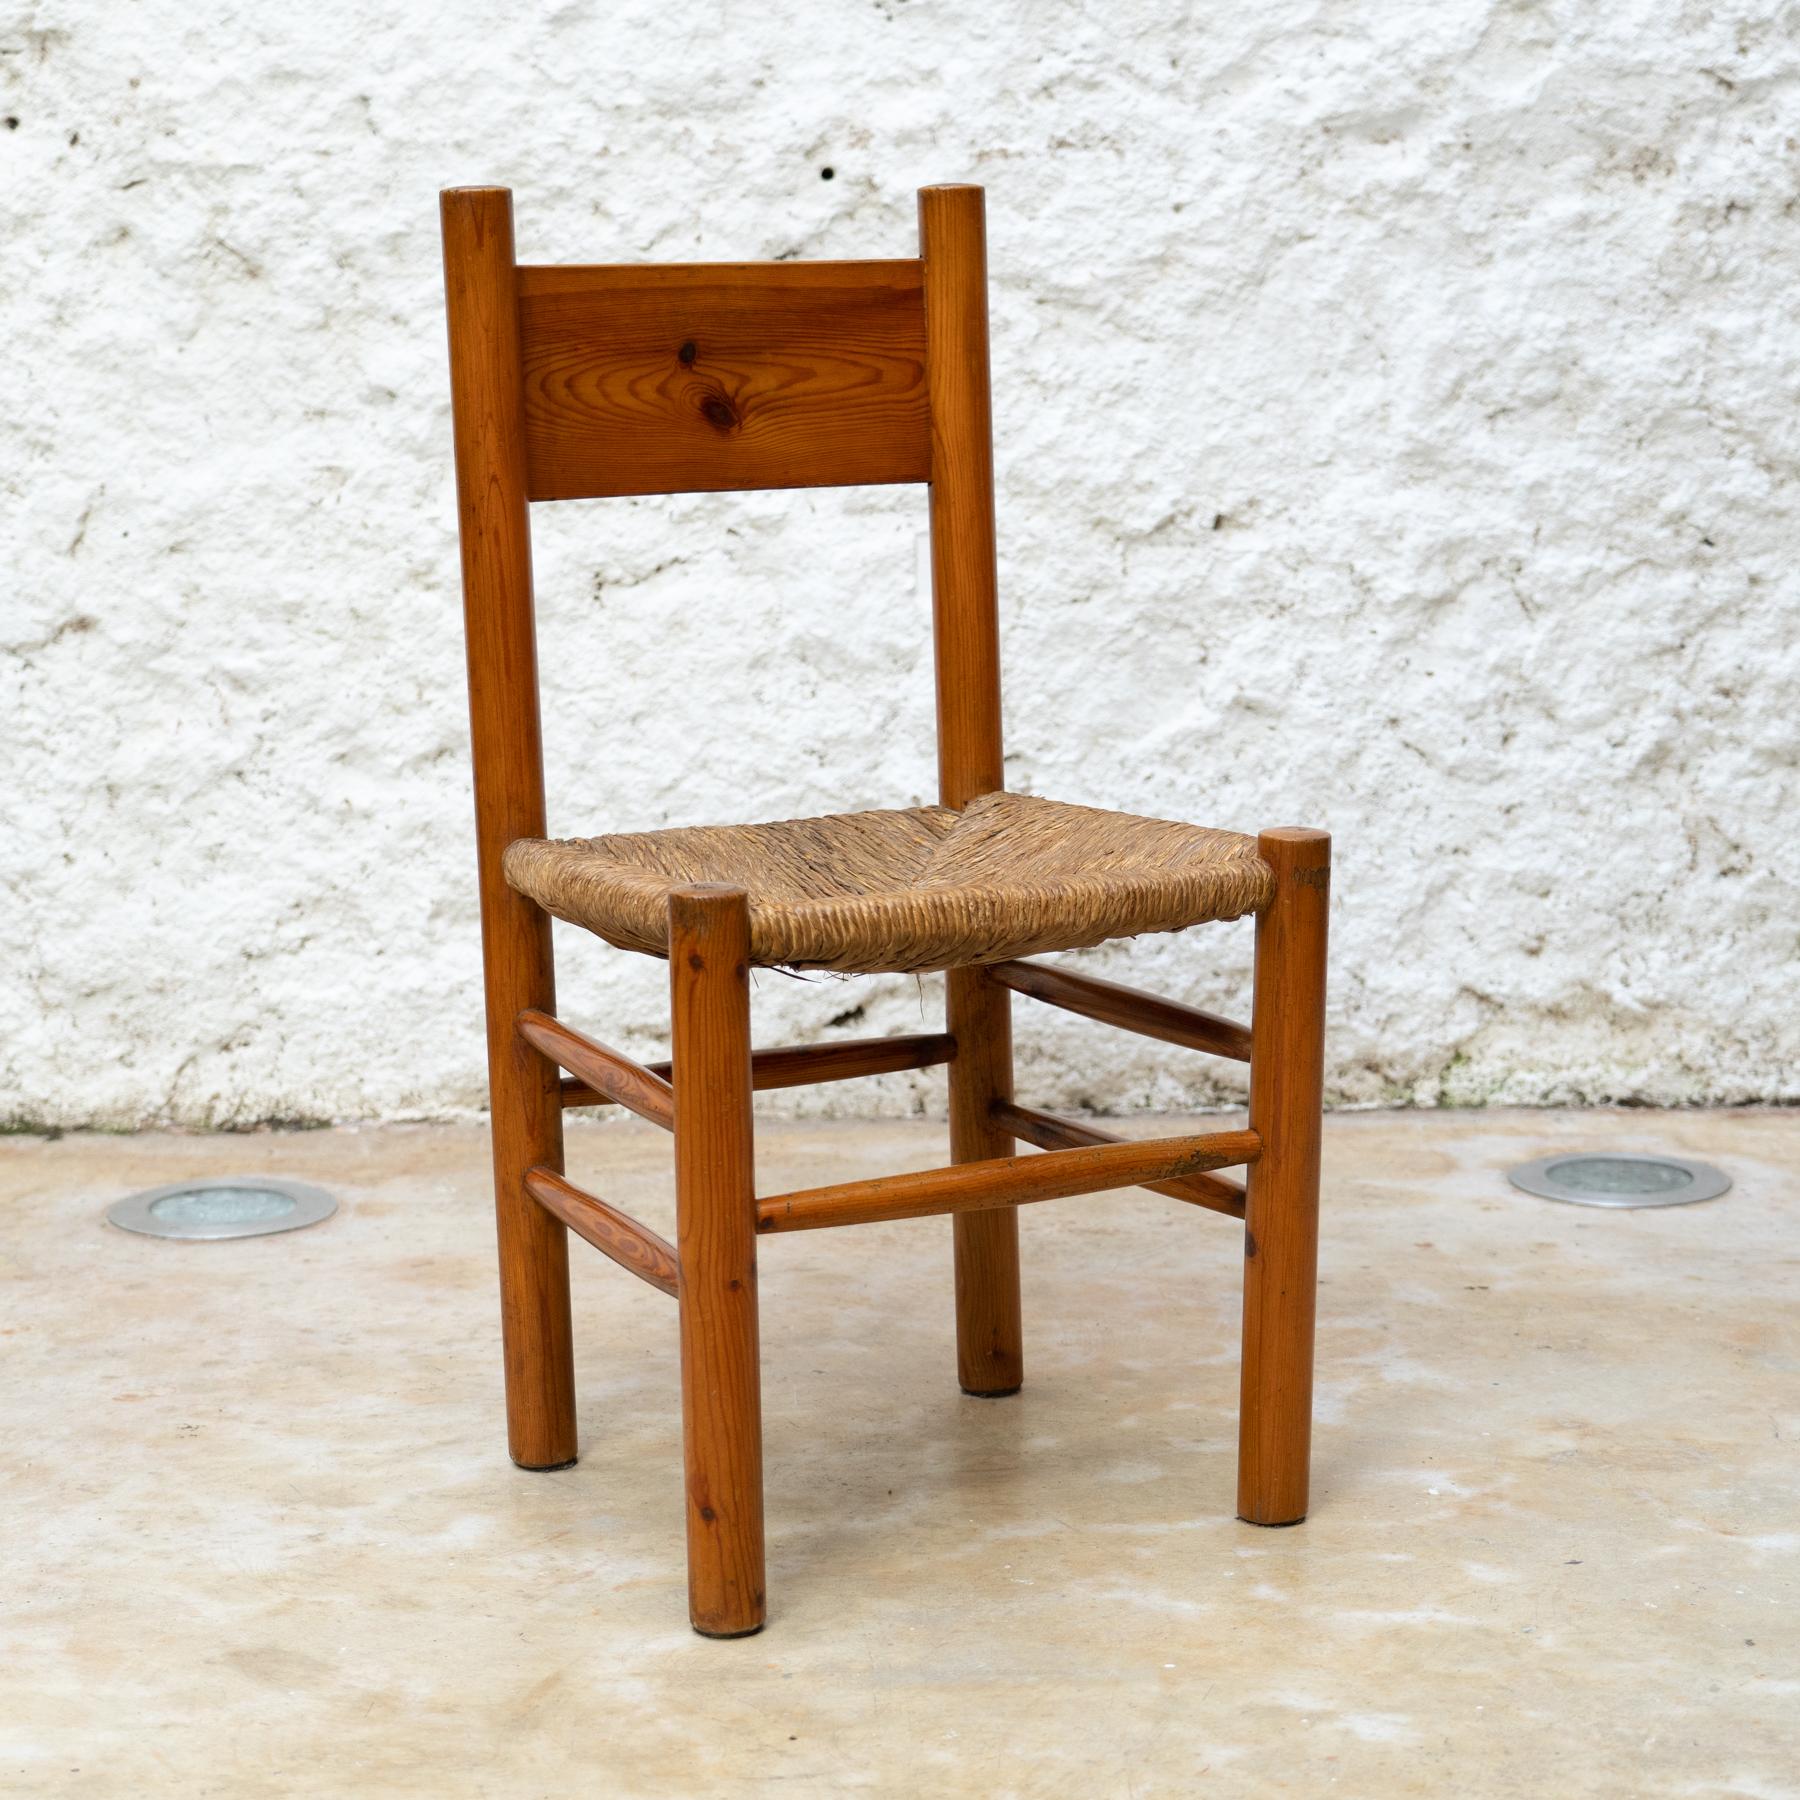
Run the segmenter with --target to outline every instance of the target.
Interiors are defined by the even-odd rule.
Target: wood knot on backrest
[[[740,416],[730,400],[716,390],[704,394],[699,403],[700,411],[710,425],[720,432],[728,433],[737,429],[741,423]]]

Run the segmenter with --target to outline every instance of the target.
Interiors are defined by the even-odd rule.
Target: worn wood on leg
[[[742,890],[704,884],[676,891],[670,898],[670,953],[681,1370],[690,1615],[694,1630],[711,1637],[743,1636],[765,1624],[764,1529],[748,980],[748,905]]]
[[[1299,1522],[1308,1509],[1316,1281],[1330,839],[1323,831],[1287,827],[1259,834],[1259,851],[1276,875],[1275,894],[1257,920],[1249,1124],[1263,1142],[1260,1159],[1248,1170],[1238,1490],[1237,1514],[1250,1523],[1273,1526]]]
[[[959,1383],[964,1392],[980,1397],[1002,1397],[1018,1392],[1024,1378],[1017,1206],[957,1215],[953,1221]],[[1012,1051],[1009,994],[977,968],[950,971],[947,977],[948,1022],[959,1049],[949,1069],[950,1154],[953,1162],[971,1162],[1012,1155],[1017,1145],[1009,1130],[994,1116],[994,1102],[1012,1099]]]
[[[525,1468],[566,1467],[577,1454],[566,1229],[528,1197],[522,1186],[527,1169],[564,1167],[557,1067],[515,1034],[514,1019],[527,1008],[555,1012],[550,919],[505,883],[500,859],[512,838],[543,835],[545,816],[519,365],[519,338],[510,193],[500,188],[447,190],[441,200],[468,664],[508,1435],[512,1459]]]

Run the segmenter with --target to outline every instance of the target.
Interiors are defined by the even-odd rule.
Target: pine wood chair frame
[[[1017,1207],[1032,1202],[1135,1185],[1245,1222],[1238,1516],[1261,1526],[1297,1523],[1308,1510],[1329,840],[1323,831],[1277,828],[1257,838],[1274,884],[1256,919],[1251,1027],[1053,965],[1019,961],[949,969],[945,1031],[824,1046],[751,1049],[746,893],[723,885],[691,885],[669,898],[672,1059],[647,1068],[556,1021],[550,915],[506,884],[501,857],[512,840],[544,834],[545,808],[528,515],[531,501],[665,491],[911,481],[929,485],[940,800],[957,809],[1003,785],[983,199],[976,186],[922,189],[918,259],[884,263],[573,267],[517,266],[507,189],[447,189],[442,207],[470,699],[507,1417],[511,1457],[526,1470],[566,1468],[578,1455],[566,1232],[678,1301],[691,1623],[705,1636],[756,1632],[766,1620],[756,1259],[759,1236],[866,1221],[953,1215],[958,1375],[967,1394],[1004,1397],[1023,1382]],[[592,428],[593,383],[629,404],[635,344],[723,304],[754,326],[870,280],[895,293],[899,334],[924,372],[903,404],[880,385],[860,411],[855,384],[752,438],[730,393],[713,396],[680,426],[622,435]],[[1012,1089],[1011,994],[1250,1066],[1249,1127],[1135,1142],[1015,1101]],[[755,1193],[751,1093],[941,1064],[949,1071],[950,1166],[767,1197]],[[564,1177],[562,1109],[616,1103],[673,1133],[678,1229],[675,1245]],[[1215,1171],[1243,1165],[1248,1187]]]

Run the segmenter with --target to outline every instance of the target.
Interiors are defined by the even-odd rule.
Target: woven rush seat
[[[559,918],[589,929],[617,947],[666,956],[670,890],[699,882],[740,886],[747,892],[753,964],[862,973],[925,971],[1095,945],[1110,939],[1241,917],[1268,902],[1273,879],[1250,836],[996,791],[958,810],[939,806],[859,812],[756,825],[699,827],[568,840],[520,839],[507,846],[503,867],[508,884]]]

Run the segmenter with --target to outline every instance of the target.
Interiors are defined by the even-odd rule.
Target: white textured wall
[[[0,1115],[60,1124],[437,1115],[481,1103],[476,937],[435,201],[441,183],[501,181],[517,188],[521,256],[542,260],[907,254],[917,183],[971,178],[989,185],[1011,783],[1056,796],[1225,824],[1326,823],[1339,839],[1331,1068],[1340,1101],[1796,1098],[1796,420],[1800,418],[1799,22],[1793,7],[1620,4],[939,4],[433,6],[78,4],[15,5],[1,33],[5,528]],[[929,669],[917,494],[884,490],[578,505],[539,518],[554,828],[579,832],[930,798]],[[1221,1099],[1205,1064],[1042,1013],[1021,1023],[1022,1091],[1114,1110]],[[760,979],[762,1037],[910,1028],[937,1015],[935,985]],[[660,1043],[662,968],[567,939],[564,1009],[640,1052]],[[1097,952],[1091,966],[1239,1011],[1247,926]],[[900,1078],[795,1103],[923,1105],[933,1086]]]

